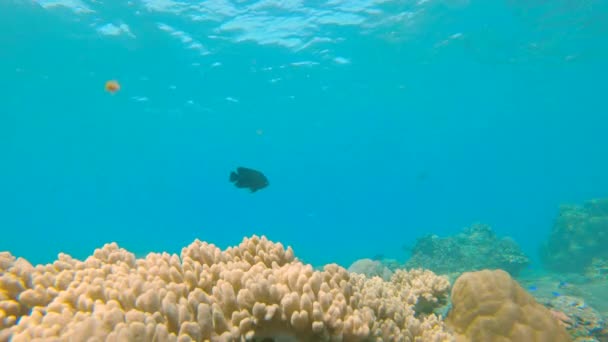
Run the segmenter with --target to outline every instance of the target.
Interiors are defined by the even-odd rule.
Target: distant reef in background
[[[592,278],[608,278],[608,198],[594,199],[586,202],[582,205],[562,205],[555,221],[547,242],[542,245],[540,253],[542,262],[547,269],[555,272],[570,273],[582,273]]]
[[[412,249],[412,255],[405,263],[405,268],[424,268],[440,274],[457,273],[487,269],[503,269],[515,277],[530,264],[530,258],[523,252],[515,241],[509,237],[498,237],[489,225],[477,223],[465,228],[462,232],[450,237],[440,237],[436,235],[428,235],[418,239]]]
[[[369,277],[378,276],[386,280],[390,279],[394,271],[401,269],[428,269],[438,274],[447,275],[452,281],[465,272],[476,271],[486,269],[501,269],[516,277],[530,264],[530,258],[523,252],[515,241],[509,237],[498,237],[490,226],[486,224],[477,223],[463,229],[460,233],[453,236],[442,237],[432,234],[419,237],[411,248],[411,255],[407,260],[385,259],[380,255],[374,259],[361,259],[354,262],[348,269],[352,272],[363,274]]]

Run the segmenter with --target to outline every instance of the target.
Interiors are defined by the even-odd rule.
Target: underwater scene
[[[327,341],[608,342],[608,0],[0,0],[0,342]]]

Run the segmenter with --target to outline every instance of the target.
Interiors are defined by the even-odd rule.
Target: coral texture
[[[388,267],[384,266],[382,262],[378,260],[366,259],[359,259],[353,263],[348,267],[348,271],[352,273],[356,273],[365,275],[367,277],[379,276],[381,278],[385,280],[390,280],[393,274],[393,272]]]
[[[521,287],[507,272],[500,270],[483,270],[481,271],[464,273],[455,282],[451,293],[452,309],[449,314],[446,323],[453,328],[457,335],[457,341],[514,342],[553,342],[572,341],[563,326],[558,322],[547,308],[536,302],[534,298]]]
[[[574,272],[578,273],[589,272],[598,264],[602,264],[602,260],[608,260],[608,213],[608,199],[594,199],[586,202],[583,206],[569,205],[561,206],[548,240],[541,248],[541,254],[543,262],[549,269],[559,272]],[[602,269],[597,270],[601,275]]]
[[[418,239],[412,250],[412,257],[405,263],[406,268],[418,267],[429,269],[440,274],[455,273],[485,269],[492,269],[497,268],[505,270],[515,276],[529,264],[529,259],[521,250],[514,240],[507,237],[498,238],[490,226],[483,224],[474,224],[455,236],[442,238],[435,235],[431,235]]]
[[[566,328],[575,341],[608,341],[608,325],[600,313],[592,307],[586,303],[584,299],[577,297],[561,295],[553,298],[545,305],[550,307],[553,314]]]
[[[182,250],[181,256],[152,253],[141,259],[112,243],[98,249],[83,262],[62,253],[53,264],[33,266],[23,259],[17,259],[8,253],[0,253],[0,341],[143,341],[240,341],[244,340],[331,341],[452,341],[453,337],[435,314],[426,314],[428,307],[440,302],[447,296],[449,285],[446,279],[426,270],[398,271],[390,281],[353,274],[334,264],[325,266],[324,271],[315,271],[295,258],[292,249],[269,241],[264,237],[245,238],[240,245],[223,251],[213,245],[198,240]],[[421,312],[414,312],[420,306]]]

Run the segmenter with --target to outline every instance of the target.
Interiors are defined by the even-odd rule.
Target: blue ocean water
[[[111,240],[140,255],[152,251],[178,252],[196,238],[224,247],[239,243],[243,237],[258,234],[294,247],[297,257],[316,265],[334,262],[347,266],[354,260],[379,254],[403,260],[403,246],[426,234],[450,235],[475,222],[491,224],[498,234],[512,236],[531,257],[536,258],[539,246],[547,237],[560,203],[578,203],[608,194],[608,110],[605,96],[608,71],[608,4],[604,1],[485,1],[467,0],[373,1],[310,1],[36,0],[4,0],[0,6],[0,222],[0,248],[36,263],[51,262],[60,251],[82,259]],[[228,174],[239,165],[259,169],[268,176],[271,186],[253,194],[229,184]],[[105,81],[117,79],[122,89],[114,95],[104,91]]]

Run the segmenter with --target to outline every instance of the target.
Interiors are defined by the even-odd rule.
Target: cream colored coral
[[[430,302],[447,295],[448,282],[428,271],[398,272],[391,282],[350,274],[342,267],[328,264],[323,271],[315,271],[295,258],[292,249],[270,242],[264,237],[245,238],[240,245],[223,251],[215,246],[198,240],[182,250],[181,256],[151,253],[143,260],[113,244],[107,244],[82,263],[62,253],[54,264],[33,267],[23,259],[16,259],[7,253],[0,254],[0,341],[109,341],[233,341],[259,339],[267,337],[306,341],[447,341],[453,338],[447,333],[442,321],[432,314],[415,316],[414,308],[419,299]]]
[[[446,322],[453,328],[457,334],[458,341],[517,342],[555,342],[570,341],[570,337],[565,330],[552,316],[548,309],[541,305],[514,280],[510,276],[507,272],[500,270],[483,270],[483,271],[463,273],[455,282],[452,291],[452,309]]]

